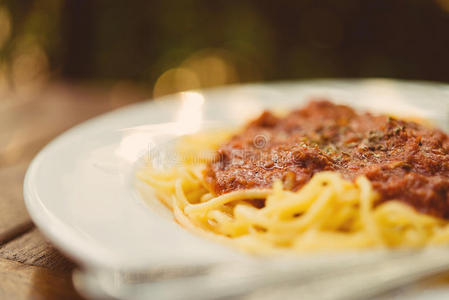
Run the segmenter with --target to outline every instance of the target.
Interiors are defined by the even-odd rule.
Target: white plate
[[[448,128],[449,89],[448,85],[373,79],[369,80],[330,80],[243,85],[200,91],[187,92],[168,96],[157,100],[140,103],[100,116],[75,127],[58,137],[43,149],[29,167],[24,184],[24,194],[27,207],[33,220],[39,228],[58,248],[84,266],[90,268],[95,267],[129,269],[168,264],[210,262],[227,260],[248,259],[245,255],[187,233],[170,219],[143,201],[136,189],[135,170],[140,158],[152,147],[162,141],[180,134],[198,130],[207,119],[232,124],[244,122],[248,117],[255,116],[264,108],[273,108],[299,106],[312,97],[326,97],[337,102],[348,103],[355,107],[404,115],[414,115],[432,119],[441,127]]]

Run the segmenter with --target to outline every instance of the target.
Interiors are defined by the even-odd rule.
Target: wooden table
[[[71,277],[72,270],[77,266],[50,245],[33,224],[24,206],[22,191],[22,186],[25,172],[31,160],[43,146],[60,133],[78,123],[99,114],[138,100],[148,98],[149,93],[130,84],[120,83],[108,88],[82,87],[58,83],[24,91],[0,91],[0,299],[81,299],[72,286]]]

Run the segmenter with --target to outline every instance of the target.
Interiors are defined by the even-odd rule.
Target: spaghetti
[[[168,169],[160,170],[149,164],[138,172],[138,178],[153,187],[158,198],[172,210],[175,220],[184,227],[193,232],[239,248],[250,253],[262,254],[369,248],[417,247],[432,244],[444,244],[449,242],[449,222],[444,218],[420,212],[408,203],[391,199],[381,202],[382,194],[377,192],[370,180],[362,174],[351,180],[338,171],[325,169],[315,173],[310,179],[298,188],[292,188],[291,182],[281,177],[274,179],[270,185],[241,188],[220,193],[206,180],[206,175],[218,157],[206,154],[215,153],[224,142],[229,141],[231,134],[227,132],[215,132],[188,136],[183,138],[178,145],[177,152],[181,163]]]

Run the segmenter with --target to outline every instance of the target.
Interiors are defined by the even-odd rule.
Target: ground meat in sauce
[[[284,117],[278,117],[267,111],[246,126],[244,130],[218,149],[218,159],[210,164],[205,172],[205,179],[217,195],[241,189],[270,187],[277,178],[283,180],[286,188],[295,191],[305,184],[315,173],[327,170],[340,172],[345,178],[352,180],[361,175],[365,175],[372,183],[373,187],[381,196],[379,203],[395,199],[409,204],[422,213],[449,219],[449,136],[438,129],[431,129],[417,123],[400,120],[384,115],[373,115],[369,113],[358,113],[349,107],[335,104],[324,100],[310,102],[306,107],[291,112]]]

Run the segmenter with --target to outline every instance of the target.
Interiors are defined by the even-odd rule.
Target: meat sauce
[[[317,100],[300,109],[294,110],[284,117],[278,117],[266,111],[218,149],[218,159],[210,163],[205,172],[205,179],[217,195],[241,189],[270,187],[275,180],[282,180],[286,189],[296,191],[309,181],[314,174],[321,171],[338,171],[345,179],[353,180],[361,175],[366,176],[380,195],[379,203],[391,200],[398,200],[410,205],[420,212],[449,220],[449,136],[443,132],[414,122],[401,120],[384,115],[375,115],[368,113],[358,113],[349,107],[335,104],[325,100]]]

